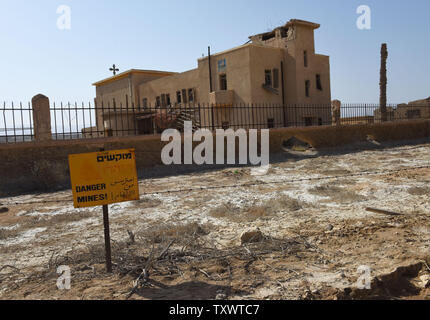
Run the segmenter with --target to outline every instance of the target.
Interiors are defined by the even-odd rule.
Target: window
[[[308,56],[307,51],[304,51],[304,67],[308,67]]]
[[[305,126],[312,126],[313,122],[312,118],[310,117],[305,117],[304,120],[305,122]]]
[[[218,63],[218,72],[225,72],[226,68],[226,59],[221,59],[223,60],[219,60]]]
[[[323,121],[322,118],[318,118],[318,125],[321,126],[323,125]]]
[[[190,102],[194,102],[194,89],[188,89],[188,101]]]
[[[223,74],[219,76],[220,90],[222,91],[227,90],[227,78],[226,74]]]
[[[268,121],[268,128],[270,129],[275,127],[275,122],[274,118],[269,118]]]
[[[271,70],[265,70],[265,84],[266,86],[270,86],[271,88],[272,84],[272,75]]]
[[[177,102],[179,105],[182,101],[181,96],[181,91],[177,91],[176,94]]]
[[[273,87],[275,88],[279,88],[279,69],[273,69]]]
[[[316,86],[318,90],[322,91],[323,90],[322,88],[321,77],[318,73],[316,76]]]
[[[164,107],[166,106],[166,96],[167,95],[163,94],[161,96],[161,106]]]
[[[223,122],[222,125],[223,130],[228,130],[230,127],[229,122]]]
[[[142,101],[142,106],[143,108],[147,108],[148,106],[148,99],[146,98],[145,97]]]
[[[167,106],[170,106],[171,104],[170,94],[166,94],[166,100]]]
[[[305,91],[306,97],[310,97],[310,82],[311,81],[307,80],[305,82]]]
[[[160,107],[161,103],[161,101],[160,96],[157,96],[156,99],[156,107]]]
[[[182,89],[182,93],[183,103],[187,103],[188,102],[187,99],[187,91],[186,89]]]
[[[281,36],[282,38],[286,38],[288,35],[288,28],[285,28],[285,27],[281,29]]]

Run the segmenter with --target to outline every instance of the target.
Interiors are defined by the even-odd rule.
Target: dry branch
[[[177,239],[175,239],[171,241],[168,245],[162,252],[159,256],[157,260],[161,260],[168,251],[173,244],[176,240]]]
[[[366,211],[375,213],[380,214],[388,215],[393,216],[401,216],[402,214],[394,212],[392,212],[384,210],[372,208],[367,208]]]
[[[0,272],[7,268],[9,268],[14,270],[18,272],[20,272],[20,269],[17,268],[13,266],[9,265],[5,265],[0,268]]]

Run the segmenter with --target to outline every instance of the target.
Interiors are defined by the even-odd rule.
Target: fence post
[[[49,98],[41,94],[32,97],[33,122],[34,126],[34,133],[35,141],[47,141],[52,140],[51,123],[50,109]]]
[[[340,117],[341,119],[341,105],[342,105],[341,101],[337,100],[334,100],[333,99],[331,109],[332,107],[332,125],[335,126],[340,126],[341,124]]]

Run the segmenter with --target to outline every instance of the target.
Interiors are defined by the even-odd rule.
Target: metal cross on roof
[[[118,67],[117,69],[116,66],[117,65],[113,64],[113,67],[108,70],[112,71],[114,76],[115,76],[117,71],[119,71]]]

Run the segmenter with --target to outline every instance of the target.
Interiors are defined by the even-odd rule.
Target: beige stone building
[[[396,108],[390,107],[387,108],[387,121],[405,120],[422,119],[426,119],[430,118],[430,96],[429,98],[420,100],[412,101],[406,104],[400,104],[395,107]],[[377,123],[382,121],[381,113],[380,109],[377,109],[374,114],[375,120]]]
[[[292,123],[306,125],[331,124],[331,114],[330,63],[328,56],[317,54],[315,50],[314,32],[321,25],[300,20],[290,20],[287,24],[269,32],[251,36],[247,44],[198,59],[196,69],[181,73],[175,73],[162,71],[132,70],[101,81],[94,84],[96,88],[97,126],[100,130],[111,129],[118,134],[118,130],[125,128],[124,134],[138,134],[154,132],[161,117],[154,114],[154,107],[166,111],[164,122],[177,118],[193,119],[197,126],[212,128],[219,127],[267,128],[287,126]],[[314,108],[294,108],[295,104],[304,105],[319,105]],[[111,111],[101,111],[107,108]],[[166,112],[170,109],[171,115]]]

